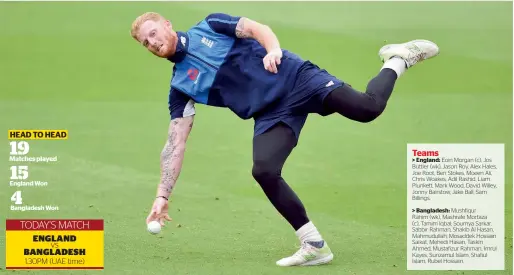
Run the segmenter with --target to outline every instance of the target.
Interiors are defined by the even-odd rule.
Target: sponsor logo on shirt
[[[210,48],[212,48],[212,47],[214,43],[215,42],[205,37],[202,37],[201,42]]]

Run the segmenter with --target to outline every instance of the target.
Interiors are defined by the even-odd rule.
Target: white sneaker
[[[415,40],[400,44],[391,44],[383,46],[379,51],[379,56],[382,62],[384,62],[395,56],[402,58],[405,62],[408,68],[424,60],[437,56],[439,53],[439,47],[433,42],[426,40]]]
[[[299,250],[293,255],[289,257],[280,260],[275,263],[279,266],[305,266],[320,265],[325,264],[333,260],[333,254],[327,244],[323,240],[323,245],[320,249],[306,242],[304,242]]]

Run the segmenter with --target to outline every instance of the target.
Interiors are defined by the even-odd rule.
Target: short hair
[[[147,21],[149,20],[157,22],[163,20],[164,18],[163,16],[158,13],[154,12],[147,12],[139,16],[133,21],[131,29],[131,35],[134,39],[138,40],[137,35],[142,24]]]

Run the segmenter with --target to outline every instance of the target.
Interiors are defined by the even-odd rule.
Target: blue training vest
[[[292,91],[297,77],[297,73],[304,60],[289,51],[283,50],[283,58],[277,74],[266,71],[263,64],[263,59],[267,52],[255,39],[240,39],[235,37],[235,27],[238,21],[233,17],[228,19],[216,17],[208,17],[186,32],[177,32],[178,38],[176,55],[169,60],[175,63],[171,84],[171,88],[177,90],[191,98],[197,103],[220,107],[227,107],[241,118],[248,119],[261,112],[267,107]]]
[[[180,62],[175,64],[175,69],[174,76],[171,82],[172,87],[177,89],[191,97],[196,102],[204,104],[208,104],[209,93],[218,72],[227,55],[230,51],[234,43],[235,39],[231,37],[213,32],[205,20],[192,28],[186,33],[187,39],[179,36],[178,44],[183,42],[179,40],[186,40],[187,44],[184,46],[187,50],[185,58]]]

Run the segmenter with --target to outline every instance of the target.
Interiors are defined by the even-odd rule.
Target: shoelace
[[[297,257],[298,256],[302,256],[303,258],[303,254],[307,251],[310,249],[309,248],[308,244],[304,242],[305,243],[302,243],[299,249],[293,256]]]
[[[426,53],[421,50],[420,48],[415,45],[412,45],[414,46],[408,48],[409,50],[413,55],[408,58],[409,59],[409,63],[413,64],[412,65],[418,62],[424,58],[426,57]]]

